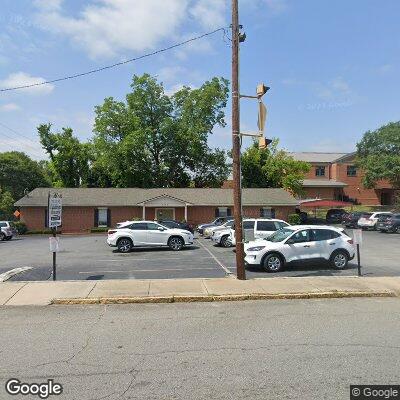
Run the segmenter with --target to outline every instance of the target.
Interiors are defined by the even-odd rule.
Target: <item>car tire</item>
[[[397,226],[394,231],[396,233],[400,234],[400,226]]]
[[[12,238],[12,236],[8,236],[4,239],[7,241],[11,240]]]
[[[122,253],[127,253],[131,251],[133,247],[133,243],[131,239],[127,238],[122,238],[118,240],[117,245],[118,251]]]
[[[347,252],[343,250],[337,250],[331,255],[330,262],[333,268],[337,269],[338,270],[343,270],[347,267],[349,259],[349,256]]]
[[[220,243],[221,247],[222,247],[226,248],[231,247],[231,243],[229,239],[229,235],[226,235],[222,237]]]
[[[174,251],[180,251],[184,246],[184,242],[182,238],[174,236],[169,239],[168,244],[169,248]]]
[[[264,270],[271,273],[275,273],[281,271],[283,268],[284,264],[283,260],[281,256],[275,253],[271,253],[273,254],[269,254],[263,259],[262,266]]]
[[[0,241],[4,241],[6,237],[4,233],[2,232],[0,232]]]

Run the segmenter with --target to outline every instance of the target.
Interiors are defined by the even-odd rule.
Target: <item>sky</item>
[[[291,151],[352,152],[365,131],[373,130],[386,123],[399,120],[400,56],[400,0],[239,0],[240,20],[247,37],[241,48],[240,82],[242,94],[254,95],[257,83],[263,82],[272,88],[263,99],[268,109],[266,136],[279,138],[281,147]],[[0,29],[0,88],[4,88],[49,80],[97,68],[139,56],[230,24],[230,0],[1,0]],[[11,92],[0,92],[0,151],[21,150],[36,159],[46,158],[37,139],[36,127],[41,123],[52,123],[55,130],[69,126],[82,141],[91,139],[95,108],[108,96],[124,101],[133,74],[151,73],[163,82],[167,93],[173,93],[184,85],[196,87],[215,76],[231,77],[231,50],[228,30],[227,36],[221,32],[171,51],[82,78]],[[226,110],[226,128],[216,127],[209,139],[211,147],[231,148],[230,104]],[[257,101],[242,99],[241,104],[242,131],[256,130]],[[243,148],[250,143],[245,139]]]

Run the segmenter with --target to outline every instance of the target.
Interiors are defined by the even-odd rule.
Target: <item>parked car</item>
[[[290,226],[287,222],[277,219],[244,219],[243,222],[243,233],[245,241],[251,241],[260,238],[266,238],[276,231],[285,227]],[[235,234],[235,229],[234,224],[230,231],[230,241],[232,245],[236,245]]]
[[[225,226],[227,227],[222,227],[218,229],[215,229],[212,233],[211,239],[214,244],[224,247],[231,247],[232,245],[231,239],[230,237],[231,231],[231,227],[229,226]],[[233,221],[231,221],[231,226],[233,226]]]
[[[135,221],[131,221],[127,220],[127,221],[117,223],[116,226],[116,228],[120,228],[126,225],[128,225],[134,222]]]
[[[379,217],[377,222],[376,225],[376,230],[381,231],[386,231],[385,226],[385,222],[393,216],[393,214],[384,214]]]
[[[358,221],[358,227],[362,228],[363,229],[374,230],[376,229],[376,225],[379,217],[386,215],[392,215],[392,213],[390,212],[376,212],[372,213],[365,213]]]
[[[17,235],[17,231],[12,221],[0,221],[0,241],[9,240],[10,240]]]
[[[225,223],[226,221],[231,220],[234,218],[232,217],[217,217],[213,222],[209,223],[202,224],[198,225],[197,230],[197,232],[201,235],[203,235],[204,231],[205,228],[215,226],[219,226]]]
[[[282,270],[285,265],[295,262],[309,262],[315,260],[324,260],[329,261],[333,268],[341,270],[346,268],[348,261],[354,258],[355,252],[352,239],[347,235],[343,229],[326,226],[314,226],[299,225],[286,227],[277,231],[266,239],[256,240],[245,244],[245,261],[246,265],[258,265],[268,272],[277,272]]]
[[[159,220],[158,222],[162,225],[167,227],[173,229],[173,228],[186,230],[192,233],[194,233],[194,229],[192,225],[185,222],[181,222],[174,220]]]
[[[216,226],[208,227],[204,229],[203,236],[206,238],[210,238],[216,232],[220,230],[224,230],[228,229],[228,230],[233,226],[234,222],[234,220],[233,219],[225,222],[224,224]]]
[[[396,214],[388,216],[382,221],[381,220],[382,217],[379,218],[377,225],[377,229],[378,229],[382,232],[400,233],[400,214]]]
[[[351,228],[358,228],[358,221],[363,215],[367,215],[365,213],[359,212],[351,212],[343,216],[342,224],[344,227]]]
[[[342,209],[330,209],[327,211],[326,218],[326,223],[330,223],[334,224],[336,223],[340,224],[342,221],[345,215],[349,214],[348,213],[346,210]]]
[[[172,250],[176,251],[180,250],[185,246],[189,246],[193,244],[193,234],[186,230],[173,228],[171,229],[152,221],[135,221],[130,224],[122,226],[123,227],[108,230],[107,244],[113,247],[117,247],[120,252],[125,253],[129,252],[135,247],[154,247],[167,246]]]

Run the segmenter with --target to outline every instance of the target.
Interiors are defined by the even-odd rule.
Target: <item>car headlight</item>
[[[264,246],[258,246],[254,247],[251,247],[247,249],[247,251],[256,252],[260,251],[266,247]]]

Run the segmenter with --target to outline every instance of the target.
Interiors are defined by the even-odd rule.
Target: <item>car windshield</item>
[[[280,242],[284,240],[290,236],[294,231],[290,229],[284,228],[275,232],[267,238],[264,239],[264,240],[272,242]]]

